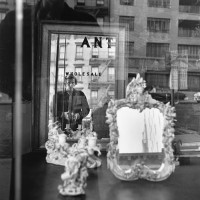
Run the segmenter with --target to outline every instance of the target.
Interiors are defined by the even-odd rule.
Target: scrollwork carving
[[[126,94],[126,98],[118,100],[111,100],[108,105],[108,108],[106,113],[107,121],[105,121],[109,124],[110,134],[110,141],[107,156],[107,163],[108,167],[115,176],[120,179],[130,181],[140,179],[144,179],[152,181],[161,181],[167,179],[175,169],[175,165],[172,146],[171,145],[172,141],[174,138],[174,119],[176,115],[175,112],[175,108],[169,105],[169,103],[165,104],[156,100],[152,99],[148,93],[144,93],[144,87],[146,86],[146,82],[145,82],[138,73],[137,77],[132,80],[127,87]],[[133,109],[139,110],[141,112],[146,109],[150,109],[154,108],[159,110],[162,114],[164,118],[163,130],[162,134],[163,150],[164,157],[160,166],[157,170],[153,169],[147,165],[145,163],[143,159],[135,161],[135,163],[127,168],[123,167],[118,163],[119,149],[119,144],[118,142],[120,133],[119,132],[117,121],[117,111],[122,107],[127,107]],[[145,156],[149,156],[146,153]]]

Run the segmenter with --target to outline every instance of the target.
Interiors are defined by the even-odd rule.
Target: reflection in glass
[[[145,109],[141,112],[138,110],[127,107],[122,107],[124,108],[120,108],[117,112],[117,121],[119,133],[119,137],[118,141],[119,147],[119,153],[145,153],[162,152],[163,148],[162,136],[163,132],[164,123],[164,119],[163,115],[158,109],[154,108],[151,109],[147,108]]]
[[[65,96],[66,92],[65,77],[72,73],[75,77],[78,83],[74,87],[78,94],[82,94],[83,93],[86,99],[84,100],[88,103],[90,111],[86,116],[82,116],[79,120],[79,124],[78,129],[82,125],[83,127],[83,122],[90,118],[94,111],[102,107],[107,102],[103,102],[108,98],[108,94],[112,94],[113,99],[115,95],[115,69],[114,60],[116,56],[116,38],[112,37],[110,48],[108,48],[108,41],[105,36],[78,35],[72,34],[51,34],[51,41],[50,68],[50,74],[49,97],[49,123],[59,120],[62,125],[62,130],[65,131],[72,126],[67,122],[63,127],[63,121],[61,115],[66,116],[69,110],[65,110],[65,102],[63,102],[63,108],[61,113],[60,110],[60,101],[63,101],[61,96]],[[99,39],[99,42],[101,37],[101,48],[98,42],[96,44],[97,48],[94,48],[95,44],[95,37]],[[82,97],[75,100],[80,102],[75,103],[81,104],[83,100]],[[82,42],[87,38],[87,44]],[[81,108],[81,113],[83,110]],[[77,130],[75,128],[73,131]]]

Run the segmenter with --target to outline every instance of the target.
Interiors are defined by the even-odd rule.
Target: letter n
[[[100,40],[99,41],[97,37],[95,37],[94,47],[96,48],[97,47],[97,43],[99,47],[102,48],[102,37],[99,37]]]

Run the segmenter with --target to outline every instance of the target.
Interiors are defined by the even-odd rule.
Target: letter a
[[[87,37],[85,37],[82,43],[81,47],[84,47],[82,46],[87,45],[88,48],[90,48],[90,46],[88,42]]]

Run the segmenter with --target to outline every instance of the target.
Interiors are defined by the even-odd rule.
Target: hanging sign
[[[179,88],[180,90],[184,90],[188,89],[188,54],[186,50],[183,50],[179,56]]]
[[[179,90],[184,90],[188,89],[188,55],[187,50],[182,50],[181,53],[179,53],[176,51],[171,51],[170,53],[171,59],[171,63],[170,80],[170,89]]]
[[[179,77],[178,64],[177,66],[173,65],[175,66],[171,67],[170,76],[170,89],[178,90]]]
[[[178,84],[179,82],[178,79],[179,81],[178,77],[179,79],[178,74],[179,76],[178,69],[178,60],[177,62],[178,52],[176,51],[172,51],[170,52],[171,58],[171,64],[170,79],[170,84],[169,82],[170,89],[178,90]]]

